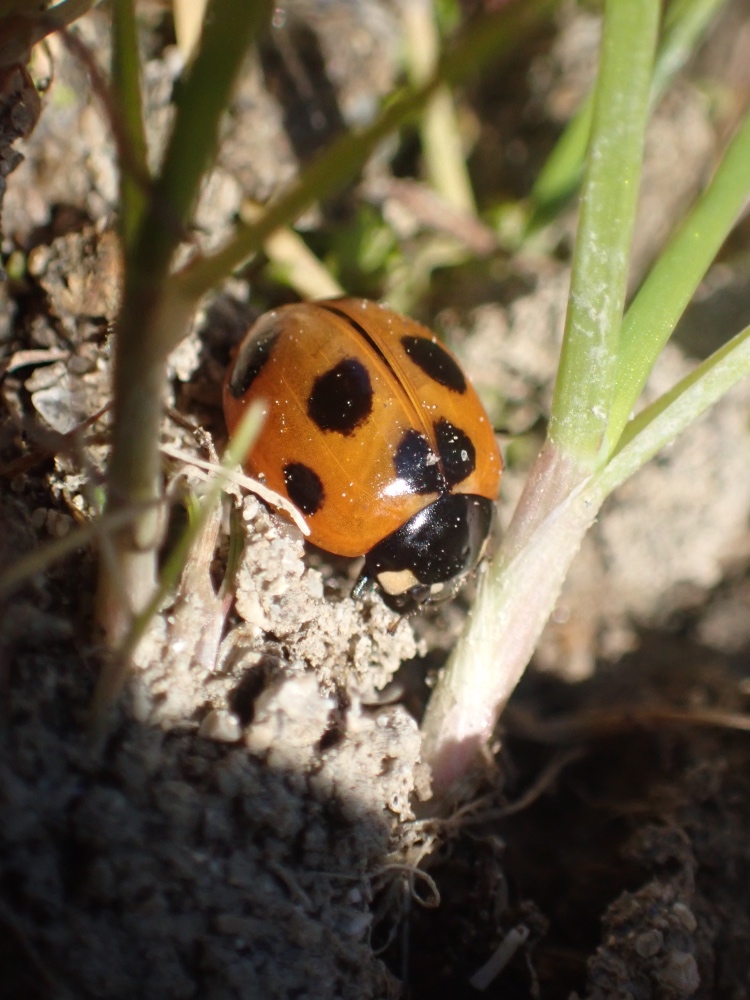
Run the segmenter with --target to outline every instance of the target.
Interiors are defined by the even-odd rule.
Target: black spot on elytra
[[[436,456],[425,436],[413,429],[409,429],[404,434],[397,448],[394,458],[394,465],[397,477],[406,481],[411,492],[421,494],[438,492],[446,487]]]
[[[355,358],[346,358],[316,379],[308,401],[308,414],[314,423],[323,431],[333,431],[346,435],[351,434],[372,412],[373,391],[367,368]]]
[[[464,480],[476,469],[476,450],[469,436],[462,430],[445,419],[441,419],[434,426],[439,454],[445,477],[449,487],[453,487]]]
[[[268,361],[281,331],[277,326],[256,337],[246,340],[242,345],[235,360],[229,383],[229,392],[235,398],[240,398],[245,395]]]
[[[438,342],[423,337],[403,336],[401,342],[407,354],[422,370],[426,375],[439,384],[458,393],[464,393],[466,389],[466,379],[461,369],[456,362]]]
[[[312,515],[321,507],[325,498],[325,493],[322,482],[316,472],[308,466],[302,463],[288,463],[283,469],[285,484],[289,498],[304,515]]]

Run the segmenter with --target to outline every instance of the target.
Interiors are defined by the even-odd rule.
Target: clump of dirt
[[[541,673],[527,676],[505,718],[506,737],[502,760],[506,801],[480,800],[456,822],[447,848],[429,860],[427,869],[448,905],[432,910],[415,909],[409,946],[414,997],[474,997],[470,981],[521,927],[526,944],[511,951],[485,996],[523,996],[604,998],[634,996],[681,998],[731,995],[744,984],[748,969],[747,927],[746,833],[750,819],[746,733],[732,730],[747,705],[747,657],[732,658],[662,632],[642,633],[639,649],[588,681],[574,686]]]
[[[746,845],[748,828],[747,741],[739,727],[746,705],[750,480],[745,462],[750,390],[740,385],[698,426],[613,497],[584,545],[528,678],[508,711],[481,793],[445,818],[415,817],[430,794],[417,725],[431,679],[463,626],[472,587],[455,602],[406,621],[372,595],[357,602],[348,597],[357,568],[308,549],[297,529],[235,485],[205,528],[173,601],[160,609],[138,654],[138,667],[104,735],[91,733],[93,694],[109,664],[94,627],[95,555],[86,548],[35,574],[0,612],[0,908],[3,997],[315,998],[460,997],[697,997],[746,995],[748,979]],[[98,508],[107,456],[112,348],[123,271],[114,226],[118,174],[106,114],[75,57],[53,36],[49,44],[52,73],[37,127],[30,133],[28,87],[13,91],[25,112],[0,144],[3,167],[12,167],[3,206],[3,256],[9,278],[0,289],[0,569],[87,523]],[[310,3],[282,12],[259,57],[250,58],[226,123],[226,141],[199,204],[194,244],[209,250],[225,238],[246,200],[265,202],[338,130],[367,121],[399,77],[399,11],[385,2]],[[495,421],[511,431],[500,520],[507,522],[546,422],[564,320],[574,210],[548,230],[541,251],[506,260],[477,220],[460,231],[483,248],[484,262],[433,278],[434,302],[453,302],[433,318],[463,361]],[[549,33],[467,94],[476,142],[471,160],[481,201],[528,191],[536,164],[594,75],[598,22],[591,14],[567,7]],[[216,292],[172,356],[163,441],[165,482],[175,499],[200,485],[224,435],[219,391],[230,352],[262,307],[288,295],[255,262]],[[727,123],[688,74],[657,109],[649,138],[634,283],[704,179]],[[304,226],[323,230],[361,200],[376,203],[428,242],[436,209],[420,181],[393,177],[393,145],[378,152],[361,187],[305,215]],[[182,62],[160,12],[149,7],[143,42],[148,131],[154,159],[163,148]],[[742,254],[727,261],[686,323],[683,345],[666,351],[646,391],[649,399],[684,375],[706,348],[695,332],[712,315],[726,321],[717,289],[743,287]],[[748,23],[742,4],[730,4],[700,64],[727,69],[721,85],[732,88]],[[244,541],[244,554],[230,595],[221,588],[230,519]],[[93,52],[107,52],[107,18],[97,10],[74,28]],[[399,170],[419,159],[411,137],[398,152]]]

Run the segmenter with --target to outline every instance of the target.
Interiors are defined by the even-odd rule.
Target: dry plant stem
[[[222,472],[227,481],[248,490],[253,493],[269,505],[285,512],[295,524],[303,536],[309,536],[310,529],[299,510],[287,499],[264,486],[263,484],[237,471],[224,470],[217,462],[208,462],[198,459],[194,456],[168,445],[162,445],[160,449],[162,454],[197,468],[214,474]]]
[[[43,3],[32,4],[27,0],[8,0],[0,4],[0,69],[18,63],[23,64],[27,62],[31,48],[48,35],[64,28],[96,5],[99,0],[63,0],[45,11]]]
[[[466,165],[456,113],[451,92],[447,85],[438,89],[425,108],[422,119],[421,130],[425,163],[431,183],[447,203],[470,216],[476,216],[476,205]],[[423,85],[435,71],[439,59],[440,40],[432,0],[409,0],[403,6],[402,20],[407,50],[407,60],[412,81],[416,86]]]
[[[190,59],[199,41],[207,0],[173,0],[174,23],[178,47],[186,61]]]
[[[519,949],[528,939],[530,933],[529,928],[520,923],[508,933],[487,962],[470,978],[469,983],[475,990],[482,991],[486,990],[508,964]]]
[[[584,482],[570,489],[577,476],[574,469],[547,444],[538,460],[511,526],[493,563],[481,578],[464,642],[457,646],[440,678],[423,721],[423,758],[432,766],[433,792],[439,799],[463,775],[469,771],[492,732],[495,722],[526,668],[543,627],[553,609],[571,561],[598,512],[604,495],[595,498]],[[487,649],[498,650],[497,658],[487,657]]]
[[[250,449],[260,429],[263,418],[262,405],[254,404],[247,410],[230,441],[222,463],[212,479],[195,515],[169,555],[161,571],[158,586],[154,587],[143,607],[123,620],[121,640],[114,654],[100,675],[94,695],[91,715],[92,727],[99,738],[104,736],[110,711],[114,706],[131,670],[135,652],[153,617],[177,585],[179,579],[207,522],[211,519],[229,472]],[[223,604],[223,596],[218,602]]]
[[[520,710],[515,710],[510,717],[508,727],[511,733],[547,745],[556,745],[605,738],[617,733],[641,729],[654,729],[662,731],[665,726],[727,729],[750,733],[750,715],[718,709],[687,709],[664,706],[633,705],[619,708],[583,711],[575,715],[540,719]]]

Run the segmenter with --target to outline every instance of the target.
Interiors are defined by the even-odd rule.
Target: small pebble
[[[675,916],[686,930],[691,933],[695,931],[697,927],[697,922],[695,916],[688,906],[683,903],[679,902],[674,904],[672,909]]]
[[[67,366],[69,373],[76,375],[82,375],[94,370],[96,366],[96,359],[80,355],[75,355],[70,358]]]
[[[657,979],[663,987],[672,991],[681,997],[689,997],[699,988],[700,980],[696,961],[692,954],[684,952],[674,952],[668,956],[664,965],[657,975]]]
[[[40,507],[34,510],[31,515],[31,522],[33,527],[38,530],[44,526],[46,522],[48,514],[48,509]]]
[[[372,914],[368,911],[362,911],[350,910],[344,911],[344,915],[339,924],[339,930],[343,937],[358,939],[364,936],[372,922]]]
[[[48,365],[42,365],[34,369],[31,375],[25,380],[24,385],[27,390],[31,393],[57,385],[66,373],[66,366],[61,360]]]
[[[27,270],[29,274],[34,277],[40,277],[45,271],[51,255],[51,249],[49,246],[41,245],[34,248],[29,252],[27,260]]]
[[[657,954],[663,945],[663,935],[659,930],[651,929],[638,935],[635,942],[635,950],[640,957],[649,958]]]
[[[56,538],[63,538],[69,533],[74,523],[71,517],[53,510],[49,510],[47,514],[46,523],[47,529],[50,535]]]
[[[228,711],[222,710],[211,710],[202,721],[199,728],[199,735],[205,738],[228,743],[237,742],[241,738],[242,730],[239,719]]]

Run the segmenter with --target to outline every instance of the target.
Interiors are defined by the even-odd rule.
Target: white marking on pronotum
[[[406,569],[399,571],[385,571],[377,574],[377,579],[379,584],[386,593],[392,596],[404,594],[420,582],[410,570]]]

